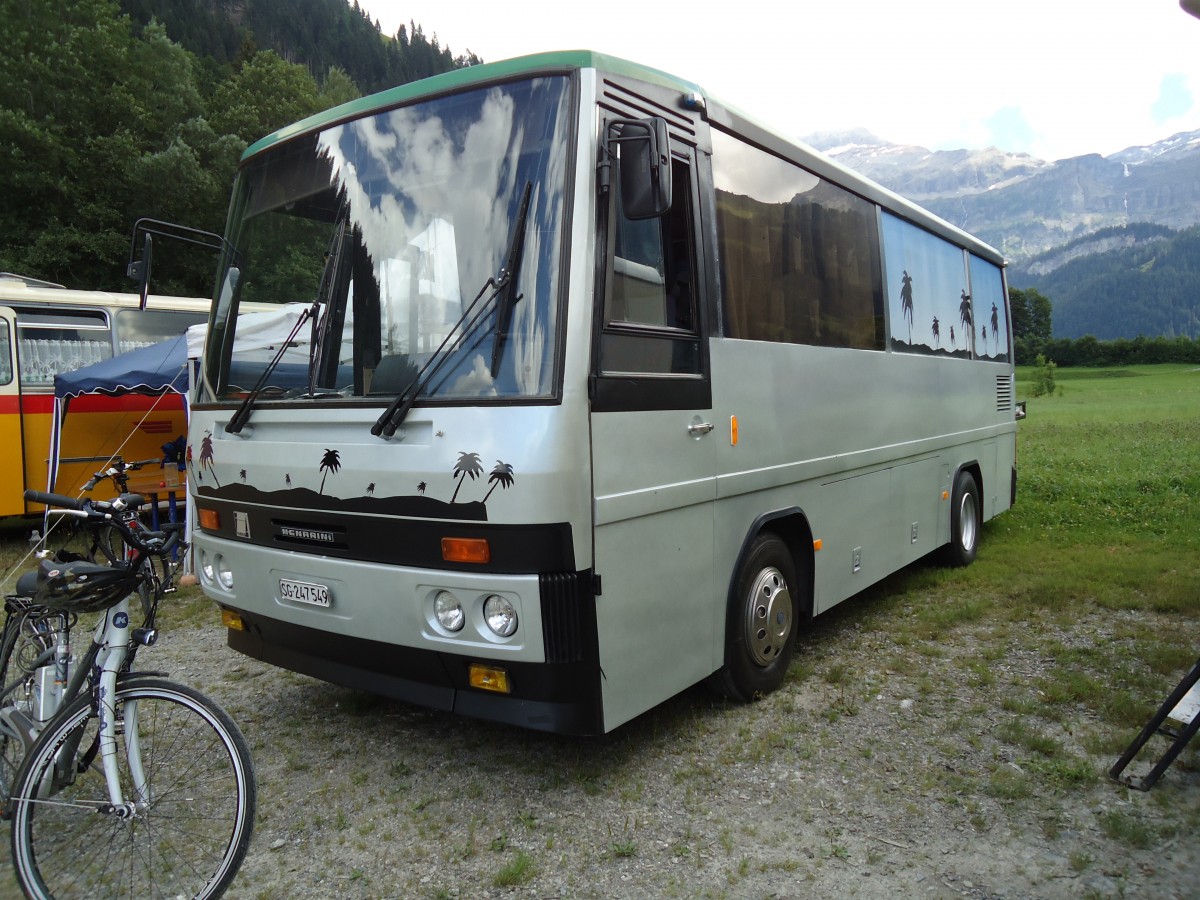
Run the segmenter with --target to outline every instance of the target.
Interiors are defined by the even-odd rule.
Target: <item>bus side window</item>
[[[14,377],[11,363],[12,357],[12,339],[8,322],[0,319],[0,385],[10,383]]]
[[[700,360],[690,216],[690,182],[687,164],[674,159],[672,169],[674,202],[669,212],[660,219],[630,220],[623,215],[617,196],[613,273],[606,305],[601,342],[601,369],[610,373],[699,374]]]

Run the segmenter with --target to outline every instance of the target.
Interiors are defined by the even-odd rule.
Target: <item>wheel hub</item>
[[[767,666],[780,655],[791,632],[793,608],[789,590],[782,574],[777,568],[767,567],[760,572],[754,583],[747,599],[746,610],[746,634],[749,651],[754,662],[761,666]]]

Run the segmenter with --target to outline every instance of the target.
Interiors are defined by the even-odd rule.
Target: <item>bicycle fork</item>
[[[136,700],[124,703],[119,722],[116,707],[117,677],[128,657],[130,636],[127,599],[109,611],[103,624],[103,642],[99,660],[100,672],[97,691],[97,713],[99,721],[99,749],[111,807],[108,811],[122,818],[130,818],[150,804],[150,792],[142,760]],[[118,730],[122,731],[125,743],[125,757],[129,768],[132,796],[127,798],[122,791],[118,757]]]

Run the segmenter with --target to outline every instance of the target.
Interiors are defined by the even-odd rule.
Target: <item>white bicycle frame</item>
[[[142,763],[137,718],[136,701],[128,702],[124,709],[124,729],[127,759],[137,800],[128,805],[121,788],[117,757],[116,713],[115,702],[117,679],[128,655],[130,643],[129,596],[105,612],[103,619],[97,624],[94,640],[100,647],[95,661],[100,673],[97,700],[97,711],[99,718],[99,748],[111,806],[119,816],[129,816],[149,805],[149,791]]]

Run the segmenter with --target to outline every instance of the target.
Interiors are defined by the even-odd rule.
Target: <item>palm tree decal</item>
[[[934,316],[932,320],[932,332],[935,343],[935,347],[940,348],[940,327],[938,317]]]
[[[426,481],[420,481],[417,487],[417,491],[419,495],[424,496],[427,486]]]
[[[375,482],[370,482],[367,487],[366,492],[368,496],[373,496],[375,489]]]
[[[245,483],[247,479],[247,472],[244,468],[240,470],[239,475],[241,483]]]
[[[952,347],[956,349],[956,338],[954,329],[953,324],[950,328],[950,342]]]
[[[285,473],[285,484],[289,489],[292,485],[291,479],[290,477],[290,473]]]
[[[496,466],[493,469],[488,480],[492,485],[482,501],[485,505],[498,484],[506,491],[514,482],[513,469],[512,465],[497,460]]]
[[[971,306],[971,299],[964,289],[961,291],[961,295],[959,311],[960,315],[960,320],[964,327],[964,333],[967,337],[968,351],[971,351],[974,338],[973,318]]]
[[[903,273],[901,294],[902,310],[902,315],[908,322],[908,342],[911,347],[912,341],[912,327],[914,311],[913,293],[912,286],[912,278],[905,269]]]
[[[997,354],[998,352],[998,337],[999,323],[997,306],[993,301],[991,312],[991,323],[993,340],[995,343]]]
[[[478,454],[460,451],[459,458],[454,467],[452,475],[458,478],[458,483],[452,496],[450,503],[454,503],[460,488],[467,475],[474,479],[478,476],[483,474],[483,468]]]
[[[326,448],[318,470],[324,471],[319,491],[319,494],[323,494],[323,487],[329,471],[336,473],[340,467],[340,455],[338,451]]]
[[[201,449],[199,459],[201,470],[205,468],[213,469],[214,454],[211,433],[211,431],[206,431],[201,443]],[[220,482],[213,471],[213,479],[219,489],[220,487]]]

